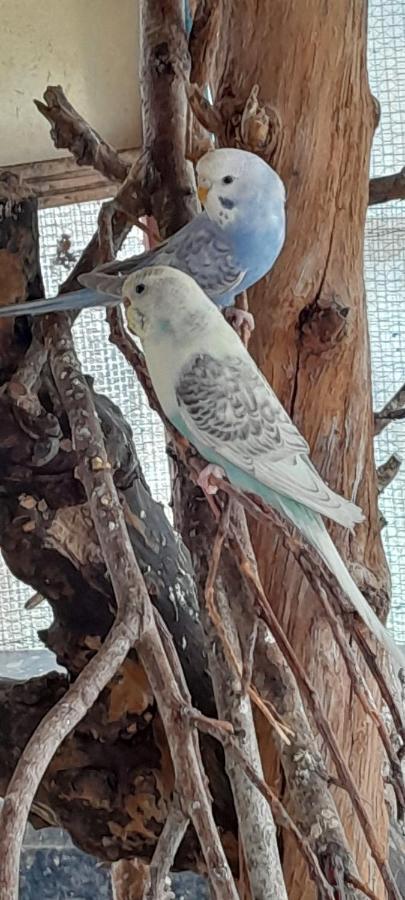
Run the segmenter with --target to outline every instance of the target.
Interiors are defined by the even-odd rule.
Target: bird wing
[[[342,521],[343,507],[352,504],[332,492],[324,482],[310,461],[308,444],[293,423],[270,387],[251,359],[232,354],[220,360],[207,352],[193,356],[182,368],[176,384],[176,395],[182,417],[190,433],[195,436],[196,444],[206,446],[261,484],[337,521]]]
[[[158,265],[167,265],[179,269],[192,277],[207,294],[213,299],[236,289],[247,273],[238,266],[231,246],[223,230],[202,213],[168,239],[153,249],[145,253],[122,260],[115,260],[102,266],[93,273],[88,273],[83,280],[87,287],[97,289],[99,273],[117,274],[126,276],[140,268]]]

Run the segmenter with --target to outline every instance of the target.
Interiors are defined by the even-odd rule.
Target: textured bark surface
[[[5,172],[0,175],[0,305],[34,299],[43,295],[43,288],[39,262],[39,255],[37,213],[37,201],[15,175]],[[20,319],[16,326],[11,319],[1,319],[0,324],[0,379],[1,383],[11,375],[15,368],[16,362],[27,347],[30,340],[30,333],[25,319]]]
[[[234,2],[224,0],[221,31],[228,39],[218,45],[215,71],[216,97],[228,119],[231,140],[237,114],[253,85],[258,83],[260,100],[276,109],[281,131],[269,159],[287,184],[288,240],[270,278],[250,292],[249,301],[257,323],[250,348],[278,395],[311,446],[313,460],[332,487],[361,504],[367,521],[352,537],[336,527],[331,531],[344,557],[354,564],[354,575],[380,613],[387,610],[388,575],[379,535],[373,455],[369,352],[362,267],[364,221],[368,199],[368,164],[374,124],[373,104],[365,70],[366,4],[345,1],[322,10],[316,0],[286,6],[281,0],[258,4],[243,2],[244,15],[236,15]],[[384,845],[388,832],[380,772],[381,756],[376,731],[352,697],[344,667],[306,581],[287,554],[278,537],[261,526],[251,526],[264,583],[281,622],[313,680]],[[349,799],[337,790],[336,799],[361,872],[382,898],[383,889],[371,864],[359,825],[353,817]],[[314,896],[302,863],[287,838],[283,862],[291,900],[308,900]],[[263,749],[269,772],[273,769],[274,755],[270,740]],[[232,14],[232,29],[225,30]]]

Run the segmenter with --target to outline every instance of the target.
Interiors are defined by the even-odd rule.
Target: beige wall
[[[38,112],[32,102],[33,97],[41,99],[47,84],[61,84],[69,99],[97,130],[119,149],[140,146],[139,96],[137,71],[138,23],[138,0],[0,0],[0,166],[48,159],[60,155],[66,155],[66,151],[55,151],[50,139],[48,123]]]

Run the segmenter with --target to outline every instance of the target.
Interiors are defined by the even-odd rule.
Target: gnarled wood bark
[[[270,278],[250,291],[249,302],[257,324],[250,348],[279,397],[310,444],[313,460],[333,488],[358,502],[364,510],[366,521],[353,538],[338,528],[330,529],[342,553],[352,564],[361,587],[381,613],[386,613],[389,589],[386,564],[379,535],[372,433],[370,366],[362,266],[364,222],[368,200],[368,164],[374,125],[373,104],[368,86],[366,68],[366,3],[346,0],[323,11],[316,0],[286,6],[281,0],[258,4],[223,1],[221,33],[228,39],[218,44],[214,80],[216,101],[229,121],[228,136],[235,141],[235,121],[253,85],[258,83],[261,102],[275,108],[280,124],[279,138],[268,159],[287,183],[287,242]],[[381,775],[381,755],[376,730],[353,699],[344,666],[302,573],[293,565],[278,536],[255,524],[251,526],[263,581],[282,624],[318,689],[325,709],[369,809],[383,846],[387,839],[387,823]],[[381,897],[384,891],[369,858],[362,833],[352,814],[349,798],[336,790],[336,799],[360,871]],[[288,838],[284,855],[285,875],[291,900],[309,900],[314,891]],[[274,764],[274,752],[269,738],[262,750],[270,772]]]

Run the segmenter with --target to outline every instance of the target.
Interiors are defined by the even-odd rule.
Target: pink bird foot
[[[209,464],[200,471],[197,482],[198,485],[208,497],[216,494],[218,490],[218,486],[210,480],[211,478],[220,479],[225,478],[225,471],[218,465]]]
[[[241,337],[244,332],[248,340],[255,327],[254,316],[246,310],[235,307],[227,307],[224,312],[225,318],[234,329]]]

